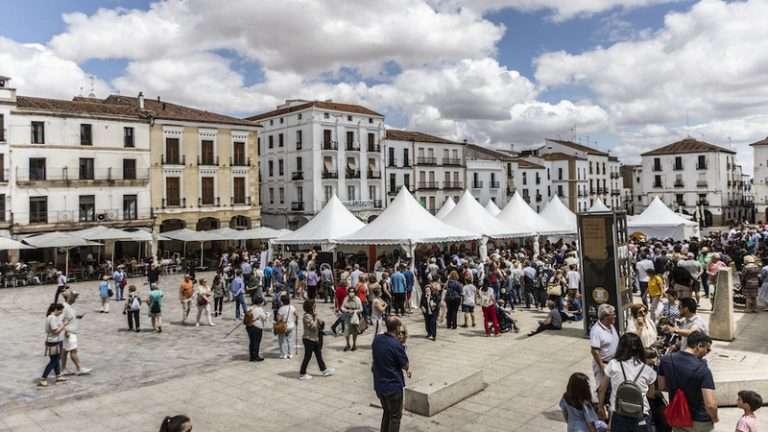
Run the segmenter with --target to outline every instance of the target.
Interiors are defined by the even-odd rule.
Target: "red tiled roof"
[[[17,96],[16,105],[19,109],[49,111],[70,114],[78,114],[99,115],[129,117],[137,119],[143,118],[137,107],[120,105],[106,104],[101,100],[97,99],[78,97],[71,101],[67,100],[52,99],[35,97]]]
[[[573,160],[586,160],[586,159],[574,156],[559,152],[554,152],[556,153],[551,153],[540,156],[538,156],[542,159],[549,161]]]
[[[566,146],[578,151],[584,152],[590,155],[601,156],[609,157],[609,153],[599,150],[580,144],[571,141],[554,139],[545,139],[548,141]]]
[[[764,139],[751,144],[749,145],[751,146],[768,145],[768,137]]]
[[[360,105],[341,103],[326,101],[308,101],[305,103],[279,109],[245,118],[249,121],[257,121],[268,118],[303,110],[312,107],[317,107],[317,108],[344,112],[360,114],[371,116],[383,117],[383,115]]]
[[[403,130],[387,129],[385,132],[385,139],[392,140],[407,141],[411,141],[429,143],[460,144],[464,144],[462,143],[420,132]]]
[[[251,122],[233,117],[189,107],[180,105],[173,103],[155,99],[145,98],[144,105],[144,111],[149,115],[155,118],[163,119],[189,121],[193,122],[225,124],[229,125],[254,126]],[[119,95],[111,95],[102,102],[106,105],[123,106],[129,106],[138,108],[138,98]]]
[[[687,138],[671,144],[641,154],[641,156],[648,156],[669,155],[691,153],[722,152],[724,153],[735,154],[734,151],[723,147],[690,138]]]

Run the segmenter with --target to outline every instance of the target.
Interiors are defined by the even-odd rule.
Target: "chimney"
[[[138,97],[138,103],[139,109],[143,110],[144,108],[144,96],[143,92],[139,92]]]

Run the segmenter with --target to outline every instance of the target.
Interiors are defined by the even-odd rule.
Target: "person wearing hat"
[[[75,375],[82,375],[89,374],[91,369],[81,367],[78,352],[78,337],[79,321],[85,314],[78,315],[73,305],[80,294],[68,287],[61,293],[65,301],[62,316],[62,321],[67,324],[64,331],[63,348],[61,368],[64,372],[64,376],[74,374],[67,370],[67,361],[70,357],[76,368]]]
[[[751,255],[744,256],[744,266],[741,273],[741,283],[742,293],[746,299],[745,310],[746,313],[757,313],[757,297],[760,286],[760,275],[761,269],[757,264],[757,259]]]

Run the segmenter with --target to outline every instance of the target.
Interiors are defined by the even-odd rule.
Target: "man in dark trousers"
[[[398,338],[398,333],[401,326],[400,318],[391,316],[386,319],[387,332],[375,337],[372,345],[374,388],[383,408],[383,412],[380,432],[399,432],[403,408],[403,394],[405,383],[403,369],[409,379],[411,375],[408,358],[403,344]]]

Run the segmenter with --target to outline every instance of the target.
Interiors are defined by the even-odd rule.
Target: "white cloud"
[[[81,93],[88,94],[91,84],[89,75],[75,62],[61,58],[43,45],[37,44],[22,44],[0,36],[0,74],[12,78],[11,84],[23,95],[57,98],[67,98]],[[103,94],[108,92],[109,86],[101,80],[94,80],[94,90],[98,93]]]
[[[556,21],[563,21],[579,17],[586,17],[617,9],[626,10],[660,4],[678,2],[682,0],[428,0],[437,7],[444,10],[453,10],[462,8],[474,10],[480,13],[511,8],[524,11],[532,12],[544,10],[551,12],[551,18]]]
[[[290,0],[229,0],[224,8],[218,0],[173,1],[152,4],[149,10],[119,10],[102,9],[90,17],[81,13],[65,14],[67,31],[52,38],[50,44],[61,56],[81,61],[90,58],[126,58],[134,60],[148,60],[165,57],[180,57],[204,50],[231,49],[271,70],[310,72],[336,71],[343,66],[356,68],[367,74],[377,73],[386,62],[393,61],[405,66],[469,58],[481,58],[495,53],[495,45],[504,33],[504,27],[483,19],[469,10],[440,13],[421,0],[382,0],[361,5],[345,0],[328,0],[317,2]]]

